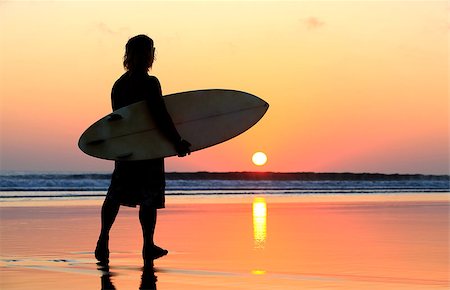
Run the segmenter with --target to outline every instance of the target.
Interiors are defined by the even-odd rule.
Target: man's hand
[[[175,145],[175,147],[177,152],[177,156],[179,157],[183,157],[190,154],[191,152],[189,147],[192,145],[187,141],[182,139]]]

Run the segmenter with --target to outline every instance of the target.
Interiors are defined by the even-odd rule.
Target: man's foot
[[[103,265],[108,265],[109,261],[109,255],[108,240],[106,239],[99,239],[95,250],[95,257],[99,262],[96,264]]]
[[[148,250],[146,247],[144,247],[143,252],[143,256],[144,260],[154,260],[164,256],[168,254],[168,251],[159,247],[155,245],[151,245]]]
[[[155,245],[153,247],[152,255],[152,259],[157,259],[164,256],[168,254],[168,250],[164,249],[161,248]]]

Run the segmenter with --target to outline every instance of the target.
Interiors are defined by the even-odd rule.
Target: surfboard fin
[[[116,158],[119,159],[126,159],[132,156],[134,154],[131,152],[127,152],[129,153],[125,153],[117,156]]]
[[[123,119],[123,117],[119,114],[113,113],[109,115],[108,120],[109,121],[115,121]]]

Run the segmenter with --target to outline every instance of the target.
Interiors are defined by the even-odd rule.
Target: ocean
[[[398,175],[337,173],[333,174],[307,173],[252,173],[247,172],[215,173],[201,172],[197,173],[168,173],[166,183],[166,195],[182,195],[265,194],[292,195],[319,194],[366,194],[441,193],[450,192],[450,177],[446,175]],[[0,178],[0,201],[13,201],[41,199],[94,199],[104,197],[110,182],[111,173],[1,173]]]
[[[447,176],[361,174],[269,173],[167,173],[167,208],[158,216],[157,236],[158,244],[170,250],[170,255],[154,262],[159,271],[150,274],[149,280],[158,282],[158,289],[236,289],[236,285],[242,289],[333,289],[358,290],[381,289],[412,290],[449,289],[449,236],[450,188]],[[137,210],[124,207],[114,225],[111,242],[111,272],[96,268],[94,251],[99,232],[101,203],[109,185],[110,173],[0,173],[0,238],[1,245],[0,266],[2,270],[1,289],[99,289],[106,285],[116,285],[117,289],[136,289],[149,275],[142,271],[142,232]]]

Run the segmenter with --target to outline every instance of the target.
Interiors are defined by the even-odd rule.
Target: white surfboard
[[[177,129],[181,136],[192,144],[190,148],[192,152],[206,148],[226,141],[246,131],[260,120],[270,106],[265,101],[251,94],[234,90],[210,89],[185,92],[168,95],[164,97],[167,109],[172,118]],[[142,160],[173,156],[177,154],[173,145],[157,128],[146,103],[142,101],[117,110],[99,120],[89,127],[81,136],[78,144],[80,149],[87,154],[98,158],[112,160]]]

